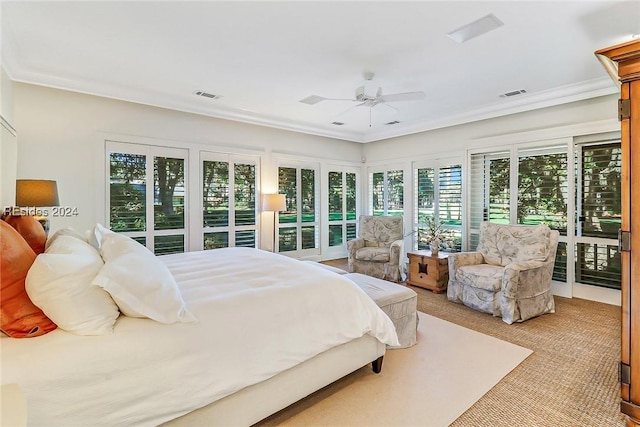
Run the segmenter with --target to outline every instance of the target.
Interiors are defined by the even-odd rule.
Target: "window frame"
[[[407,208],[406,197],[407,187],[406,183],[407,171],[400,165],[396,166],[392,165],[388,165],[382,167],[368,168],[367,175],[367,197],[368,201],[367,206],[367,213],[370,215],[375,215],[375,212],[373,202],[374,198],[373,177],[374,174],[383,173],[383,190],[382,213],[379,215],[389,215],[389,173],[398,171],[402,173],[402,198],[402,213],[398,216],[404,216]]]
[[[276,177],[277,193],[281,194],[280,181],[280,168],[289,168],[296,169],[296,222],[280,223],[280,212],[276,212],[275,225],[276,228],[275,233],[274,251],[283,255],[290,256],[296,258],[314,258],[321,255],[321,225],[323,222],[321,218],[320,163],[312,162],[301,162],[289,160],[279,160],[276,165]],[[302,185],[302,170],[314,170],[314,221],[302,221],[301,199]],[[296,228],[296,249],[282,252],[280,250],[280,229]],[[314,247],[302,249],[302,228],[314,226]]]
[[[155,236],[183,235],[183,252],[189,251],[189,233],[190,223],[189,219],[190,199],[188,192],[190,180],[189,167],[189,149],[144,144],[128,143],[105,140],[105,202],[106,212],[105,223],[107,228],[111,228],[111,206],[110,202],[111,186],[111,175],[110,170],[112,153],[145,155],[145,231],[124,231],[119,233],[135,239],[145,238],[145,247],[155,254]],[[184,227],[179,229],[169,229],[155,230],[154,193],[154,161],[155,157],[177,158],[184,160]]]
[[[200,151],[199,156],[199,191],[200,207],[199,218],[200,232],[202,248],[204,249],[204,242],[205,234],[212,233],[227,233],[227,247],[234,247],[236,240],[236,232],[241,231],[254,231],[255,235],[254,240],[254,248],[260,247],[260,230],[261,226],[260,217],[260,158],[257,156],[221,153],[209,151]],[[225,226],[213,227],[204,225],[204,162],[222,162],[228,164],[229,192],[228,201],[229,201],[228,224]],[[254,200],[255,223],[250,225],[235,225],[235,213],[236,207],[234,203],[235,199],[235,164],[249,164],[254,165],[255,171]]]
[[[468,245],[474,241],[472,236],[479,234],[479,229],[473,228],[473,224],[479,223],[476,219],[472,218],[474,190],[469,181],[478,179],[473,169],[473,155],[485,155],[489,158],[505,158],[504,154],[509,152],[510,164],[510,224],[517,224],[517,203],[519,158],[525,153],[534,150],[542,154],[559,153],[567,153],[567,210],[566,233],[560,235],[559,251],[562,244],[566,245],[566,281],[553,280],[554,293],[565,296],[572,296],[576,291],[583,295],[599,294],[605,299],[609,299],[611,294],[607,291],[619,291],[614,288],[606,288],[602,291],[594,288],[602,288],[596,285],[580,283],[576,279],[576,249],[578,244],[587,243],[595,243],[611,245],[617,245],[617,240],[611,239],[579,236],[577,220],[579,189],[576,182],[579,166],[576,152],[580,145],[606,145],[620,140],[619,133],[609,132],[604,134],[594,134],[535,141],[508,144],[477,149],[468,149],[465,162],[468,172],[466,180],[469,190],[465,192],[465,202],[468,207],[465,217],[465,235],[467,239],[465,250],[476,250]],[[610,136],[615,133],[619,136]]]
[[[347,246],[347,225],[353,225],[356,229],[356,237],[357,235],[357,226],[359,217],[361,213],[361,168],[348,166],[334,165],[327,165],[326,171],[323,176],[326,180],[326,194],[326,206],[324,210],[325,217],[323,221],[326,227],[323,226],[323,235],[326,236],[326,240],[322,240],[327,243],[323,249],[323,257],[328,259],[346,256]],[[329,192],[329,173],[341,173],[342,193],[341,199],[342,203],[342,210],[343,218],[340,220],[329,220],[330,213],[328,192]],[[352,173],[355,175],[355,218],[351,220],[346,218],[347,212],[346,204],[347,200],[346,192],[347,186],[347,174]],[[330,226],[342,225],[342,244],[330,246]]]
[[[412,191],[413,213],[412,224],[414,232],[412,238],[412,250],[426,249],[426,246],[422,248],[419,241],[419,230],[427,224],[419,222],[420,215],[419,198],[419,170],[425,169],[429,169],[433,170],[433,215],[440,220],[441,191],[440,193],[441,170],[450,169],[456,167],[460,167],[460,184],[461,188],[460,199],[460,226],[446,225],[444,228],[457,231],[460,235],[461,245],[464,245],[465,204],[464,167],[464,162],[458,158],[450,158],[427,161],[417,162],[412,163]]]

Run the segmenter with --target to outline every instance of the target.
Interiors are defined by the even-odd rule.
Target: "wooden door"
[[[622,220],[620,234],[622,273],[622,305],[620,376],[621,384],[621,410],[626,416],[627,426],[640,426],[640,39],[601,50],[595,54],[608,58],[617,64],[618,77],[621,83],[621,96],[619,104],[619,116],[621,124],[622,164]],[[607,67],[605,62],[605,66],[609,71],[616,68]]]

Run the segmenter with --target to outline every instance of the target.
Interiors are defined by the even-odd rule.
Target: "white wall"
[[[14,122],[14,108],[13,83],[9,78],[4,69],[0,66],[0,181],[0,209],[11,206],[15,203],[15,183],[17,171],[17,135]]]
[[[18,178],[57,179],[61,205],[77,207],[79,215],[75,218],[50,218],[52,230],[67,226],[82,230],[87,229],[100,220],[104,220],[104,200],[100,200],[100,194],[104,193],[104,138],[110,138],[125,142],[158,142],[165,144],[205,147],[215,151],[233,151],[237,149],[261,154],[262,185],[263,191],[274,191],[277,187],[274,158],[284,156],[303,159],[311,158],[361,164],[362,144],[348,142],[207,117],[198,115],[22,83],[14,83],[16,126],[21,129],[18,157]],[[271,236],[272,229],[263,229],[262,236]]]

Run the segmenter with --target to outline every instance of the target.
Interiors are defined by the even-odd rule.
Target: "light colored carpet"
[[[368,366],[318,392],[323,395],[320,400],[317,395],[307,403],[303,401],[263,421],[258,425],[302,426],[448,426],[505,376],[531,354],[531,350],[485,335],[420,312],[420,321],[418,329],[418,344],[408,349],[390,350],[386,352],[381,375],[372,374]]]

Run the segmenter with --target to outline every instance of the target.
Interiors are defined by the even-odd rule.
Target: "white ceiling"
[[[631,39],[631,34],[640,32],[640,1],[496,1],[387,2],[379,1],[332,2],[243,2],[165,2],[17,2],[1,0],[2,64],[12,80],[43,85],[213,116],[361,142],[368,142],[425,130],[613,93],[617,90],[594,55],[593,51]],[[385,94],[424,90],[425,99],[392,104],[398,111],[379,104],[371,112],[371,127],[367,107],[351,108],[353,101],[324,101],[313,106],[298,102],[311,94],[332,98],[353,98],[355,88],[363,84],[362,72],[372,72]],[[460,44],[448,37],[447,33],[491,13],[505,24],[493,31]],[[528,93],[504,99],[500,94],[524,88]],[[214,100],[193,95],[199,90],[223,96]],[[345,122],[343,126],[332,125],[333,121]],[[384,124],[396,120],[401,123],[393,125]]]

